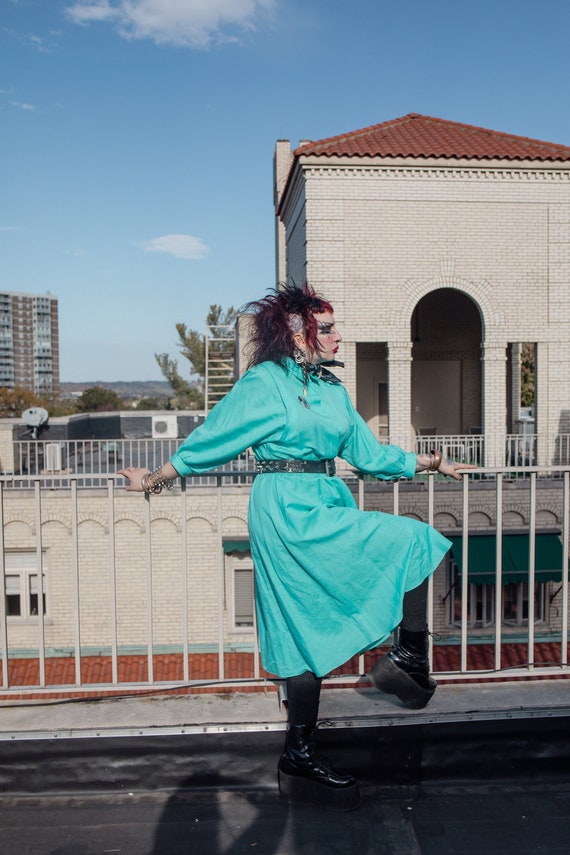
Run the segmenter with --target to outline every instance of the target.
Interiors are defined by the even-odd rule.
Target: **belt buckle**
[[[330,477],[334,476],[335,472],[335,464],[334,460],[327,459],[325,462],[325,474]]]

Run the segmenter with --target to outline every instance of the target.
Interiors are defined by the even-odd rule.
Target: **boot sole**
[[[437,687],[437,682],[429,676],[427,686],[423,687],[417,683],[415,679],[400,668],[387,656],[383,656],[376,664],[368,675],[369,678],[376,688],[384,693],[396,695],[407,708],[414,709],[423,709],[431,699]]]
[[[357,809],[361,802],[359,787],[357,782],[345,787],[331,787],[313,780],[287,774],[279,769],[278,776],[279,790],[281,798],[292,803],[310,803],[334,811],[349,811]]]

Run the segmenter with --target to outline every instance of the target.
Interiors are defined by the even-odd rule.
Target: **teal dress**
[[[283,678],[310,671],[322,677],[355,655],[380,644],[401,621],[404,592],[414,589],[435,570],[452,544],[432,527],[415,520],[384,513],[359,511],[348,486],[339,478],[321,474],[282,473],[258,474],[251,489],[248,522],[255,573],[256,609],[262,659],[265,670]],[[381,445],[354,408],[343,385],[309,375],[305,406],[302,369],[291,359],[283,366],[268,361],[251,368],[215,407],[203,425],[190,434],[170,461],[181,477],[206,472],[233,458],[251,446],[257,460],[292,459],[314,460],[341,457],[357,469],[385,480],[414,476],[417,456],[392,445]]]

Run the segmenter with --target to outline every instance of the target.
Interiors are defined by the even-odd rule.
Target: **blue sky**
[[[239,307],[275,284],[272,158],[276,139],[321,139],[416,112],[570,146],[570,49],[570,3],[566,0],[480,0],[476,4],[458,0],[353,0],[0,0],[0,290],[55,294],[60,302],[61,381],[94,381],[162,379],[153,354],[163,352],[177,357],[176,322],[202,330],[210,303]]]

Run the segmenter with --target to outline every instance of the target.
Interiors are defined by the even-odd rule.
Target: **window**
[[[5,606],[7,618],[22,619],[30,619],[37,618],[39,605],[39,591],[35,552],[28,553],[7,553],[5,557]],[[42,575],[42,599],[43,614],[47,615],[46,580],[45,571]]]
[[[495,624],[496,586],[488,584],[468,584],[467,618],[468,628],[483,628]],[[528,625],[528,583],[508,583],[502,587],[502,624],[506,626],[521,626]],[[448,602],[449,606],[448,625],[461,626],[462,590],[461,575],[455,562],[451,560],[450,569],[450,580]],[[542,583],[535,583],[534,600],[534,613],[535,623],[543,623],[546,619],[546,585]]]
[[[503,623],[507,625],[528,625],[529,600],[527,583],[512,583],[504,586],[503,591]],[[545,622],[546,585],[535,582],[534,608],[535,623]]]
[[[254,586],[253,567],[244,567],[240,566],[233,569],[234,577],[234,622],[235,628],[253,628],[254,622]]]
[[[224,549],[226,553],[226,588],[227,594],[225,598],[229,630],[235,632],[248,632],[254,629],[254,572],[252,560],[249,548],[249,540],[233,540],[224,542]]]

